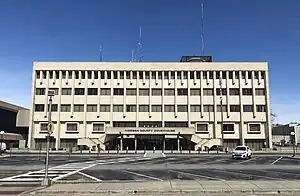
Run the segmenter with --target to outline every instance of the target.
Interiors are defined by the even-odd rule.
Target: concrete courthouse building
[[[34,62],[33,66],[32,89],[32,102],[29,138],[29,145],[33,148],[46,147],[46,139],[48,115],[47,108],[48,101],[47,90],[55,90],[52,107],[52,120],[55,128],[52,136],[51,147],[58,149],[81,145],[91,148],[98,146],[103,150],[111,149],[148,150],[155,148],[157,150],[180,150],[197,150],[214,147],[222,144],[231,148],[237,145],[248,145],[252,148],[258,149],[272,146],[268,76],[268,64],[264,62],[212,62],[210,57],[194,57],[183,56],[180,62]]]

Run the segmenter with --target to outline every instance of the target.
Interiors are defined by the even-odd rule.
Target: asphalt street
[[[92,156],[82,156],[78,155],[64,156],[50,156],[50,163],[49,176],[53,181],[62,183],[75,182],[115,182],[138,181],[155,181],[178,180],[215,180],[219,181],[242,180],[300,180],[300,159],[293,158],[279,154],[267,155],[255,155],[252,159],[244,160],[235,160],[231,159],[230,154],[214,155],[208,155],[204,154],[196,155],[167,155],[166,157],[160,156],[149,157],[141,155],[103,155],[97,156],[93,154]],[[18,190],[21,192],[37,186],[44,176],[44,156],[12,156],[0,159],[0,195],[5,193],[7,196],[10,192],[15,194]],[[23,189],[8,188],[9,186],[26,187]]]

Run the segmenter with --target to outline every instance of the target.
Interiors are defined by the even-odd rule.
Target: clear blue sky
[[[0,9],[0,99],[25,106],[30,107],[31,81],[32,61],[99,61],[99,44],[103,46],[103,61],[129,61],[131,57],[131,52],[136,46],[139,36],[139,25],[143,26],[143,37],[144,61],[178,61],[182,55],[201,54],[201,22],[201,0],[42,0],[0,0]],[[300,38],[299,13],[300,1],[294,0],[253,0],[249,1],[233,0],[204,0],[204,10],[205,55],[212,55],[215,61],[267,61],[269,65],[272,109],[278,115],[276,122],[300,121],[299,65]]]

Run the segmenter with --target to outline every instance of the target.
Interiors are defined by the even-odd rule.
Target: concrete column
[[[121,135],[120,140],[120,150],[123,151],[123,135]]]
[[[163,153],[165,150],[165,135],[163,138]]]
[[[179,153],[180,149],[180,139],[178,134],[177,137],[177,142],[178,146],[177,144],[178,150]]]

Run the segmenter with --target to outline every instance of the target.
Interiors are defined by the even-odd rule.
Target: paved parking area
[[[176,156],[176,155],[145,157],[142,155],[116,155],[112,156],[102,155],[98,157],[94,155],[90,156],[51,156],[50,161],[49,177],[54,181],[63,183],[74,182],[89,182],[93,183],[106,182],[134,182],[184,180],[193,181],[219,181],[223,182],[240,180],[247,181],[251,180],[278,181],[284,180],[285,181],[300,180],[300,159],[296,159],[280,155],[259,155],[247,160],[235,160],[231,159],[230,155],[184,155]],[[23,183],[30,183],[21,190],[25,190],[34,187],[41,182],[44,176],[44,157],[32,156],[14,156],[0,159],[0,189],[4,190],[8,189],[13,192],[19,190],[11,187],[14,184],[19,183],[21,188]]]

